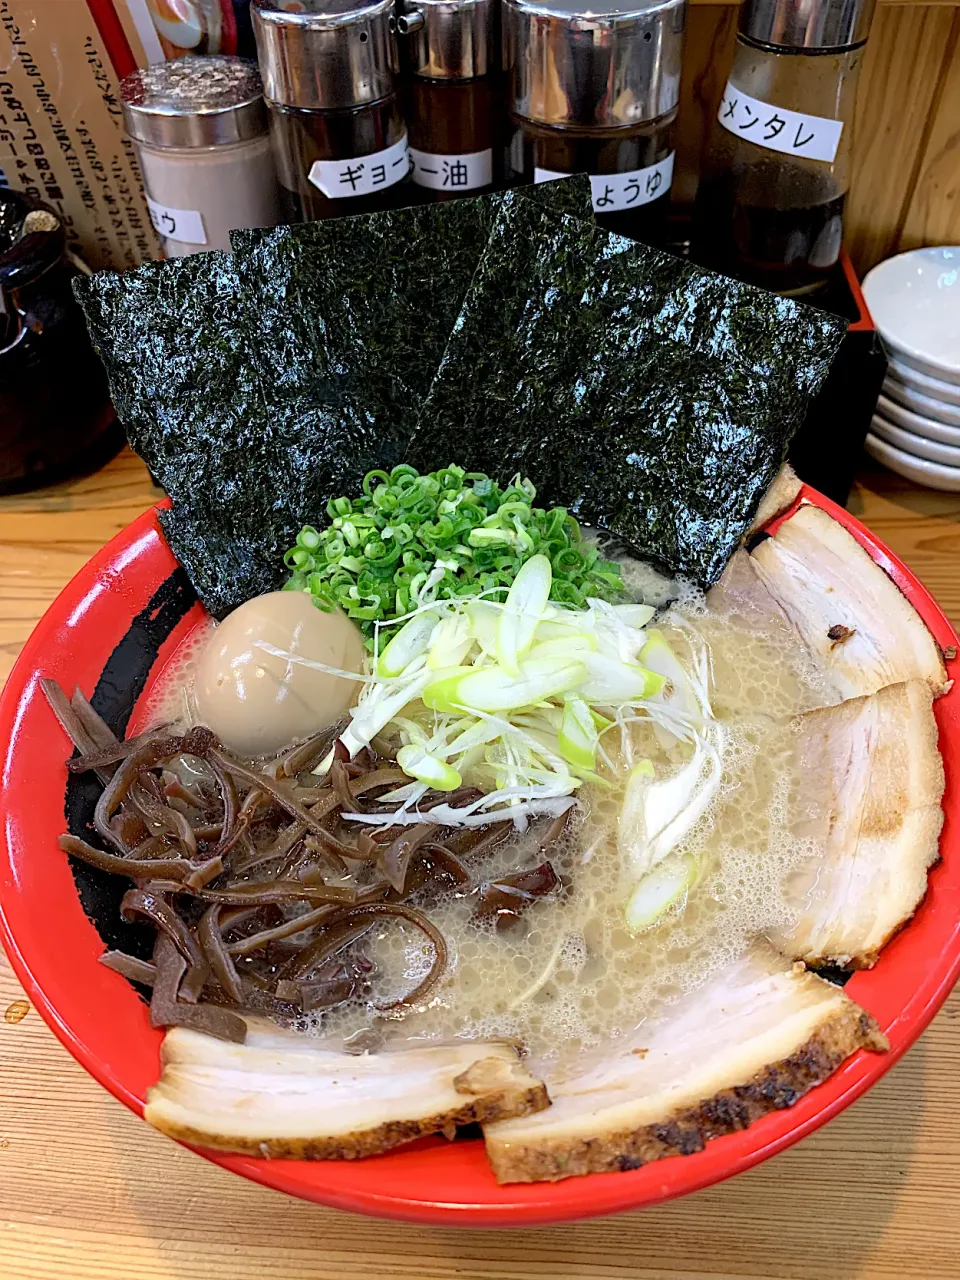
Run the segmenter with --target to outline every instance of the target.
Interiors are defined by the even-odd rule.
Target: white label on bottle
[[[781,153],[832,163],[835,159],[843,128],[843,121],[793,111],[753,98],[728,81],[725,89],[718,114],[719,123],[735,136],[742,137],[761,147]]]
[[[493,181],[492,166],[492,150],[488,149],[472,153],[453,154],[425,152],[411,147],[409,151],[412,164],[412,180],[414,184],[434,190],[449,191],[473,190],[489,185]]]
[[[405,132],[400,140],[388,148],[371,154],[333,161],[315,161],[309,171],[308,178],[327,198],[335,199],[368,195],[396,184],[405,178],[410,170],[407,136]]]
[[[629,172],[590,176],[592,203],[595,212],[616,212],[638,207],[651,202],[668,192],[672,182],[675,155],[672,151],[667,157],[653,165]],[[546,169],[534,168],[534,180],[536,184],[566,177],[570,175]]]
[[[155,229],[161,237],[189,244],[207,245],[207,238],[201,213],[196,210],[186,210],[169,207],[159,203],[148,197],[147,202],[151,221]]]

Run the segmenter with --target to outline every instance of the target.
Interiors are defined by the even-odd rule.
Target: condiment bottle
[[[296,11],[277,8],[283,0],[252,0],[251,12],[268,107],[284,210],[288,220],[309,220],[379,211],[405,202],[398,186],[410,176],[407,136],[396,97],[397,56],[393,0],[297,0]]]
[[[638,239],[658,239],[665,229],[674,161],[673,135],[679,97],[685,0],[602,0],[590,7],[582,0],[504,0],[502,13],[504,61],[514,133],[508,150],[508,171],[515,180],[539,182],[576,172],[590,174],[596,220],[612,230]]]
[[[228,55],[190,57],[156,64],[125,77],[121,84],[121,101],[126,130],[136,144],[151,218],[168,256],[182,256],[204,250],[230,250],[230,229],[275,225],[279,219],[277,183],[259,74],[255,63]]]
[[[875,0],[747,0],[741,12],[733,64],[713,131],[695,209],[694,252],[699,259],[748,281],[796,296],[819,288],[838,259],[842,242],[844,206],[851,177],[852,125],[857,83]]]
[[[443,200],[466,194],[475,195],[499,185],[502,172],[502,148],[497,145],[499,105],[495,75],[500,60],[495,56],[494,0],[411,0],[397,18],[398,32],[405,38],[406,108],[412,165],[411,179],[427,199]]]
[[[111,406],[105,372],[90,343],[83,313],[71,290],[73,278],[90,270],[66,248],[65,224],[53,209],[20,191],[0,191],[0,493],[33,488],[103,464],[120,446],[124,438]]]

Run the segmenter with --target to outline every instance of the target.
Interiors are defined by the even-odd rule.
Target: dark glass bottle
[[[0,493],[34,488],[103,464],[124,442],[111,405],[104,369],[92,348],[81,308],[72,294],[72,280],[87,270],[66,248],[64,226],[51,208],[21,193],[8,190],[0,192]]]
[[[463,195],[476,195],[499,188],[503,179],[503,152],[498,125],[501,113],[497,79],[493,0],[409,0],[398,19],[398,30],[404,39],[404,98],[412,162],[412,181],[424,201],[448,200]]]
[[[851,178],[852,128],[857,83],[874,0],[852,0],[843,6],[811,0],[748,0],[742,11],[733,64],[712,134],[695,207],[693,253],[700,261],[745,280],[785,294],[802,295],[821,289],[838,259],[842,243],[844,209]]]
[[[515,182],[541,182],[572,173],[590,174],[594,209],[598,223],[625,236],[655,242],[665,237],[674,159],[673,138],[679,95],[685,8],[684,0],[657,0],[644,6],[633,0],[604,0],[590,8],[580,0],[555,0],[546,8],[540,0],[503,0],[504,59],[512,133],[507,154],[507,178]]]
[[[393,0],[298,0],[296,11],[277,7],[282,0],[252,0],[251,10],[280,186],[282,211],[288,220],[309,220],[373,212],[409,203],[409,158],[406,132],[396,95],[397,56]]]

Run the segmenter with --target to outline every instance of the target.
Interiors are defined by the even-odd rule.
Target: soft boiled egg
[[[308,592],[279,590],[246,601],[216,627],[199,660],[195,677],[193,695],[198,722],[207,725],[227,748],[245,756],[273,754],[337,721],[356,700],[363,679],[364,645],[360,630],[341,611],[325,612],[317,608]],[[292,660],[298,656],[343,671],[357,673],[357,682]],[[280,657],[261,648],[261,641],[292,656]]]

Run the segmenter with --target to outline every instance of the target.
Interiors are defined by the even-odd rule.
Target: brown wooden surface
[[[611,1219],[540,1229],[483,1232],[417,1227],[363,1219],[293,1200],[231,1176],[149,1129],[90,1079],[47,1030],[0,956],[0,1280],[338,1280],[349,1277],[428,1280],[733,1280],[761,1276],[774,1280],[954,1280],[960,1276],[960,1001],[956,992],[921,1041],[868,1095],[814,1136],[747,1174],[683,1201]],[[96,476],[34,495],[0,500],[0,656],[4,677],[34,623],[72,573],[157,496],[139,462],[126,453]],[[849,506],[917,572],[955,622],[960,622],[960,496],[928,492],[879,470],[865,470]]]
[[[924,244],[960,244],[960,0],[943,3],[889,3],[878,7],[865,51],[854,124],[854,165],[846,216],[846,244],[861,278],[873,264],[897,252]],[[687,20],[673,198],[681,205],[692,204],[701,158],[718,107],[732,58],[739,6],[729,0],[699,4],[695,0]]]

